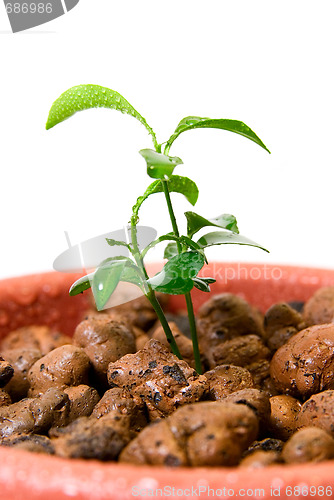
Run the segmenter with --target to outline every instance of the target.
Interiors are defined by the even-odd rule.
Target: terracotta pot
[[[244,470],[236,468],[188,468],[172,469],[159,467],[135,466],[110,463],[100,463],[96,461],[68,460],[0,447],[0,500],[63,500],[71,498],[79,500],[123,500],[135,497],[169,496],[180,497],[198,496],[203,499],[218,497],[287,498],[299,496],[306,498],[330,498],[334,490],[334,462],[293,466],[273,466],[263,470]],[[0,337],[14,328],[29,324],[45,323],[61,329],[66,333],[71,333],[84,312],[89,306],[89,299],[84,295],[74,298],[68,297],[68,287],[77,276],[67,274],[49,273],[0,281]],[[211,287],[214,294],[224,291],[237,293],[264,310],[273,303],[282,300],[306,300],[317,288],[334,284],[334,270],[325,270],[255,264],[220,264],[212,265],[204,271],[206,276],[215,276],[219,281]],[[195,307],[207,299],[209,295],[202,293],[194,293]],[[172,297],[171,310],[183,308],[183,304],[179,297]]]

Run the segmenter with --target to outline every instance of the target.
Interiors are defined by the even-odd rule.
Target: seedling
[[[185,212],[187,223],[187,235],[180,235],[171,200],[170,192],[182,193],[193,207],[198,199],[198,188],[192,179],[174,174],[174,169],[183,163],[179,157],[169,155],[170,148],[181,133],[198,128],[213,128],[225,130],[239,134],[254,142],[269,152],[267,148],[255,133],[241,121],[225,119],[215,119],[189,116],[181,120],[173,133],[165,143],[158,143],[155,133],[148,123],[122,95],[108,88],[95,85],[80,85],[67,90],[52,105],[46,126],[49,129],[81,110],[100,107],[110,108],[131,115],[144,125],[152,138],[154,149],[144,149],[139,152],[146,161],[148,176],[154,179],[143,195],[139,197],[133,207],[130,222],[130,242],[107,239],[107,243],[111,246],[127,247],[130,257],[119,256],[108,258],[101,263],[93,273],[81,278],[72,285],[69,295],[76,295],[92,287],[98,311],[103,309],[120,281],[132,283],[140,288],[152,305],[164,329],[168,341],[174,354],[181,358],[179,350],[162,309],[154,292],[161,292],[167,294],[183,294],[186,301],[193,346],[196,370],[201,374],[201,365],[191,291],[195,287],[204,292],[210,292],[210,283],[216,282],[214,278],[205,278],[198,275],[206,262],[205,249],[214,245],[231,244],[254,246],[266,251],[262,246],[239,234],[236,218],[229,214],[223,214],[217,217],[208,219],[192,211]],[[164,193],[166,203],[172,227],[172,232],[160,236],[141,251],[138,246],[137,229],[140,208],[149,197],[157,193]],[[158,244],[167,242],[164,253],[167,262],[161,271],[151,278],[148,275],[144,260],[149,250]],[[204,227],[212,227],[217,228],[197,239],[196,234]]]

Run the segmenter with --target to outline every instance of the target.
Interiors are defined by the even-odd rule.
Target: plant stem
[[[185,296],[188,314],[189,322],[191,333],[195,363],[195,368],[198,374],[202,374],[202,369],[200,355],[196,325],[194,313],[193,309],[193,305],[190,292],[185,294]]]
[[[175,236],[179,237],[179,232],[175,216],[173,209],[169,191],[167,181],[163,180],[161,180],[164,193],[167,204],[169,214],[172,225],[173,231]],[[182,252],[182,248],[180,243],[181,242],[177,241],[177,245],[178,251],[180,254]]]
[[[202,370],[198,343],[198,339],[195,319],[192,300],[190,292],[186,292],[185,295],[190,329],[191,331],[191,336],[192,340],[194,357],[195,361],[195,365],[197,373],[201,374]],[[169,191],[167,181],[161,180],[163,189],[165,196],[167,204],[169,214],[175,236],[179,237],[179,232],[175,216],[173,209]],[[177,246],[179,255],[182,251],[182,247],[179,241],[177,241]]]
[[[155,295],[154,291],[150,285],[144,280],[145,295],[150,302],[156,313],[161,323],[165,333],[168,342],[171,347],[173,353],[180,359],[182,359],[182,357],[179,350],[172,332],[165,316],[160,304]],[[149,279],[143,260],[139,250],[137,238],[137,230],[135,222],[131,220],[131,239],[133,250],[133,254],[136,261],[137,265],[142,271],[146,279],[147,280]]]
[[[155,295],[154,291],[152,290],[146,295],[148,299],[152,305],[160,321],[166,335],[167,340],[171,348],[173,353],[180,359],[182,359],[182,357],[172,332],[160,304]]]
[[[137,231],[136,224],[132,219],[131,222],[131,241],[133,249],[133,255],[136,261],[137,265],[142,271],[143,272],[146,279],[147,280],[149,279],[143,260],[138,246],[137,235]],[[149,286],[146,282],[144,283],[145,289],[145,294],[146,296],[149,291]]]

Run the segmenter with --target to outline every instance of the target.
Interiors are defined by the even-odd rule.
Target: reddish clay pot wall
[[[305,498],[331,498],[334,491],[334,462],[327,462],[315,465],[275,466],[262,470],[249,471],[235,468],[191,468],[172,469],[157,467],[139,467],[110,463],[100,463],[96,461],[70,460],[18,451],[0,447],[0,500],[63,500],[71,498],[78,500],[122,500],[147,497],[152,498],[149,491],[158,489],[155,496],[198,497],[202,499],[239,497],[267,499],[276,497],[281,499],[298,497]],[[10,329],[33,323],[47,323],[70,334],[90,304],[86,295],[75,298],[68,297],[68,288],[77,276],[53,273],[0,281],[0,334],[5,335]],[[237,293],[264,310],[274,302],[282,300],[306,300],[317,288],[334,284],[334,271],[253,264],[229,264],[214,264],[205,270],[206,277],[215,273],[216,278],[220,277],[219,282],[212,287],[213,294],[225,291]],[[208,298],[207,294],[194,293],[195,307]],[[173,311],[184,307],[179,297],[173,297],[171,304]],[[18,301],[14,298],[18,291]]]
[[[81,276],[80,274],[51,272],[8,279],[0,281],[0,339],[14,329],[34,324],[49,325],[65,334],[72,334],[75,327],[81,319],[84,312],[89,308],[91,293],[70,297],[68,291],[73,282]]]

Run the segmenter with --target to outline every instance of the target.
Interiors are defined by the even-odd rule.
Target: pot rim
[[[308,488],[311,493],[315,487],[320,493],[306,498],[321,498],[332,497],[332,494],[321,495],[321,487],[332,493],[334,488],[333,474],[334,464],[331,460],[314,464],[276,465],[270,466],[265,469],[246,469],[235,467],[189,467],[171,468],[159,466],[137,466],[129,464],[105,463],[94,460],[72,459],[40,455],[25,451],[13,450],[0,447],[1,468],[0,473],[0,500],[7,500],[43,500],[54,500],[73,498],[77,500],[124,500],[135,497],[152,496],[138,493],[144,490],[164,490],[168,492],[174,487],[175,491],[180,490],[185,493],[174,496],[189,496],[186,490],[206,488],[206,492],[202,491],[201,498],[207,499],[213,496],[207,489],[217,492],[216,496],[223,496],[227,497],[242,496],[267,499],[276,496],[287,498],[294,496],[292,488]],[[279,489],[280,494],[273,495],[273,489]],[[226,495],[218,494],[225,486]],[[233,494],[228,494],[228,490],[233,490]]]

